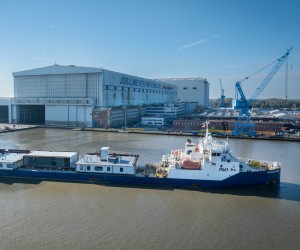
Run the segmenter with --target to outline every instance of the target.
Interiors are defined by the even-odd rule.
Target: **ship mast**
[[[208,124],[210,123],[206,120],[205,124],[206,128],[206,132],[205,136],[206,142],[208,139]]]

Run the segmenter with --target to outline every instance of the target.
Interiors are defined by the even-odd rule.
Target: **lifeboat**
[[[181,163],[181,167],[185,169],[199,169],[201,168],[201,164],[200,159],[192,159],[186,158],[182,160]]]

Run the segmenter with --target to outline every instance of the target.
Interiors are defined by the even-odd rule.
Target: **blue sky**
[[[47,66],[55,64],[99,67],[119,72],[150,78],[181,77],[206,77],[210,83],[210,98],[218,98],[220,94],[219,80],[221,77],[226,96],[234,98],[234,84],[283,55],[289,47],[294,47],[289,57],[288,99],[300,99],[300,1],[296,0],[208,0],[102,0],[95,1],[89,0],[58,0],[44,1],[0,0],[0,77],[1,97],[13,97],[13,81],[12,72]],[[280,70],[258,98],[284,98],[285,72],[284,64]],[[250,97],[256,88],[271,69],[271,67],[247,80],[243,85],[246,97]]]

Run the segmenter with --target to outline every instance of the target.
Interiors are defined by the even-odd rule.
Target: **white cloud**
[[[48,26],[51,28],[55,28],[55,25],[52,24]]]
[[[207,39],[203,39],[198,41],[197,41],[193,43],[189,44],[183,46],[178,48],[179,50],[194,46],[204,43],[208,40]]]

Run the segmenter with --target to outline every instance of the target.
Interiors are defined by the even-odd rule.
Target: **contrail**
[[[194,46],[195,46],[199,44],[203,43],[207,41],[207,39],[204,39],[200,40],[196,42],[183,46],[178,48],[179,50]]]

